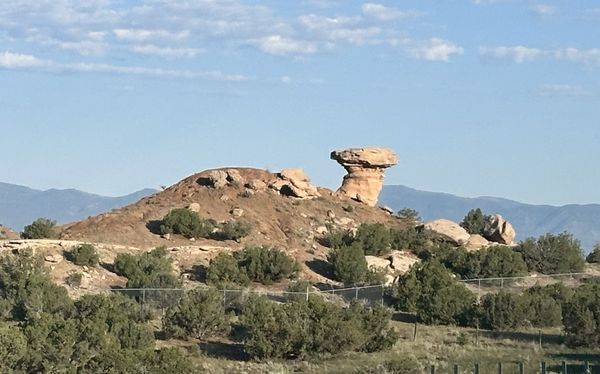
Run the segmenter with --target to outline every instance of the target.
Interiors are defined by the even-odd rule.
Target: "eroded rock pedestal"
[[[338,189],[338,193],[371,206],[375,206],[382,188],[384,179],[385,169],[398,164],[398,158],[393,150],[382,148],[353,148],[348,150],[332,151],[331,158],[339,163],[345,168],[348,173],[344,178],[342,186]]]

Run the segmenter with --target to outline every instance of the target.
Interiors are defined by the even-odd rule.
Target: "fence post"
[[[542,332],[543,331],[539,330],[539,347],[540,349],[544,348],[542,346]]]
[[[309,299],[309,286],[307,286],[306,291],[306,300],[308,303]]]
[[[384,303],[384,286],[382,283],[381,288],[381,304],[383,307]]]
[[[481,279],[478,279],[478,302],[480,302],[481,298]]]
[[[358,287],[355,286],[355,300],[358,300]]]
[[[589,361],[585,361],[584,366],[585,374],[591,374],[590,365]]]
[[[479,363],[475,363],[474,370],[474,374],[478,374],[480,373],[479,369],[480,367]]]
[[[459,368],[458,364],[455,364],[454,367],[453,373],[455,374],[459,374]]]
[[[524,368],[524,364],[523,362],[519,362],[518,365],[519,370],[519,374],[524,374],[525,372]]]
[[[547,374],[546,363],[547,362],[541,362],[541,374]]]
[[[503,374],[503,369],[501,361],[499,364],[498,362],[498,374]]]
[[[562,361],[562,374],[568,374],[568,368],[567,363],[566,361]]]
[[[417,335],[417,329],[418,323],[416,319],[415,321],[413,335],[413,342],[416,341]]]
[[[226,290],[223,290],[223,305],[225,309],[226,306]]]
[[[434,374],[436,373],[436,369],[435,365],[431,365],[431,367],[430,374]]]
[[[142,304],[144,304],[145,306],[146,296],[146,289],[144,289],[146,288],[142,289]]]

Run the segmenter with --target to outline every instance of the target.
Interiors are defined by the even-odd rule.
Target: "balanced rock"
[[[484,236],[489,240],[498,243],[502,244],[511,245],[515,239],[516,233],[512,225],[499,214],[495,214],[487,217],[484,232]]]
[[[344,167],[348,174],[344,178],[342,186],[338,189],[338,193],[371,206],[375,206],[382,188],[384,179],[385,169],[398,164],[398,158],[394,151],[383,148],[353,148],[348,150],[333,151],[330,157]]]
[[[470,234],[462,227],[458,224],[452,221],[445,219],[439,219],[425,223],[422,227],[427,230],[431,231],[440,237],[444,240],[448,241],[457,245],[463,245],[467,243],[470,238]]]

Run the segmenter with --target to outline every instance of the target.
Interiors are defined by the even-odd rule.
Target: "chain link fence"
[[[340,303],[348,303],[354,300],[359,300],[369,305],[383,304],[384,300],[385,289],[385,285],[374,285],[372,286],[367,286],[344,288],[334,288],[326,290],[316,290],[310,287],[303,292],[251,289],[233,289],[227,290],[205,287],[207,290],[212,289],[222,293],[223,297],[223,303],[226,308],[231,308],[242,304],[244,300],[251,296],[264,296],[271,300],[283,303],[295,300],[306,300],[312,295],[319,295],[329,300]],[[160,310],[164,310],[177,304],[186,291],[185,289],[131,288],[125,288],[121,289],[113,289],[112,291],[132,298],[145,307],[149,307]]]

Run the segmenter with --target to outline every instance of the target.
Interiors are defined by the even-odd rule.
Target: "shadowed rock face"
[[[353,148],[348,150],[332,151],[331,158],[343,166],[348,173],[344,178],[342,186],[338,189],[338,193],[371,206],[375,206],[377,202],[379,194],[383,186],[385,169],[398,164],[398,158],[394,151],[383,148]]]

